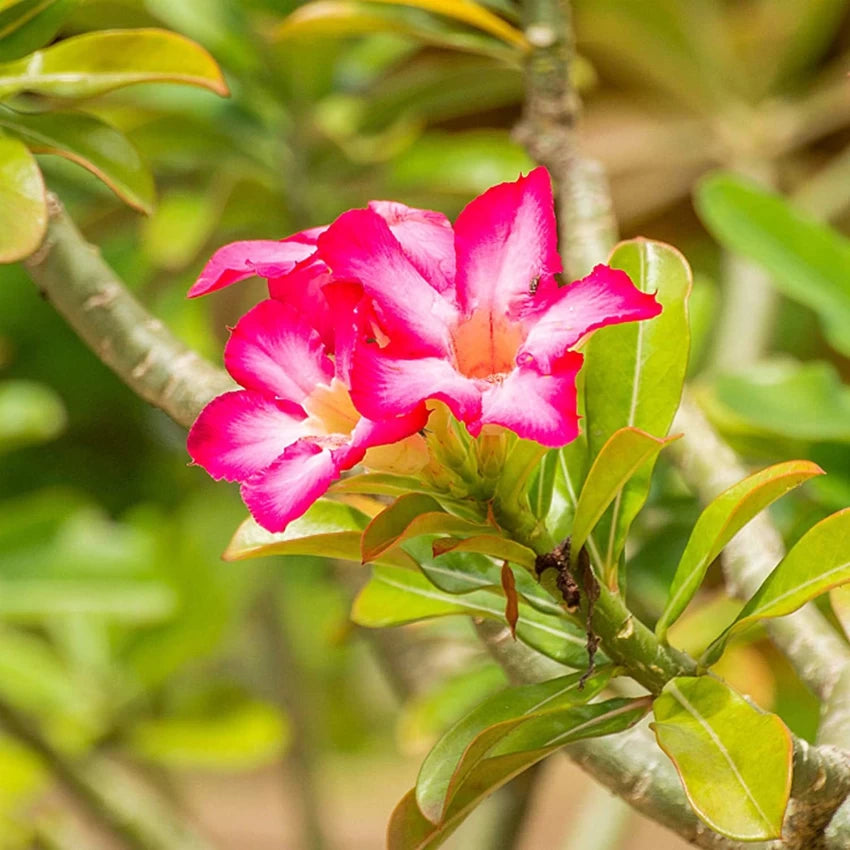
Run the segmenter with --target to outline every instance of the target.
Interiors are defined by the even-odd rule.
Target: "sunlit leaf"
[[[669,627],[685,609],[701,583],[709,566],[735,534],[754,517],[772,503],[813,476],[823,474],[823,469],[808,461],[791,461],[766,468],[748,477],[727,489],[713,500],[704,510],[694,528],[677,568],[670,588],[668,602],[656,626],[656,632],[662,640]]]
[[[710,676],[677,678],[669,682],[654,703],[654,729],[660,746],[671,759],[680,775],[688,798],[698,816],[718,833],[739,841],[766,840],[779,837],[791,786],[792,746],[790,733],[777,716],[759,711],[720,681]]]
[[[77,163],[93,173],[127,203],[143,212],[150,213],[153,207],[154,189],[152,175],[135,148],[121,132],[92,116],[74,112],[53,112],[30,114],[8,111],[0,107],[0,126],[7,134],[23,141],[33,153],[59,155]]]
[[[708,647],[701,660],[706,665],[713,663],[722,653],[730,636],[745,627],[762,619],[784,616],[793,612],[812,599],[834,587],[850,582],[850,508],[833,514],[815,525],[797,542],[788,554],[769,575],[741,611],[735,621]]]
[[[618,501],[625,487],[634,474],[656,455],[670,440],[661,439],[634,428],[624,428],[615,432],[599,451],[587,475],[577,504],[571,540],[571,561],[575,563],[579,552],[608,506],[614,503],[616,513],[618,509]],[[615,577],[611,572],[609,562],[605,580],[610,584]]]
[[[626,272],[639,290],[654,293],[663,309],[655,319],[602,328],[594,333],[587,345],[584,373],[587,439],[591,458],[595,457],[614,432],[625,426],[636,428],[658,437],[666,436],[679,403],[689,354],[689,328],[687,314],[687,301],[691,286],[691,274],[687,263],[678,251],[662,243],[638,239],[622,243],[612,253],[608,264]],[[610,510],[602,519],[594,536],[602,549],[600,553],[605,572],[613,574],[631,524],[647,497],[654,460],[650,459],[630,480]]]
[[[28,257],[37,249],[43,240],[47,224],[47,210],[44,184],[40,170],[34,158],[25,145],[19,140],[0,134],[0,263],[9,263]]]
[[[200,86],[221,95],[227,94],[228,90],[220,70],[210,55],[196,43],[176,33],[153,29],[127,29],[89,33],[69,38],[15,61],[0,64],[0,99],[25,91],[60,97],[85,98],[131,84],[150,82],[171,82]]]
[[[373,568],[372,578],[355,599],[351,617],[359,625],[372,628],[395,626],[424,619],[459,614],[484,616],[504,623],[504,597],[498,593],[479,590],[461,595],[452,594],[439,589],[419,572],[390,566],[378,566]],[[526,604],[520,603],[517,627],[517,638],[542,653],[576,669],[587,664],[586,637],[575,625],[560,617],[547,615]]]
[[[743,178],[731,174],[719,173],[704,179],[698,186],[695,197],[697,209],[706,226],[724,247],[761,264],[770,274],[773,283],[783,294],[811,308],[819,315],[830,343],[843,354],[850,354],[850,279],[845,271],[850,265],[850,240],[835,230],[798,211],[785,199]]]

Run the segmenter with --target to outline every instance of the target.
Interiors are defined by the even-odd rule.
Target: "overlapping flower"
[[[213,477],[242,482],[242,497],[261,526],[276,532],[307,509],[343,471],[369,458],[366,450],[412,438],[427,424],[429,400],[441,400],[474,436],[487,424],[503,426],[524,437],[552,447],[565,445],[578,435],[575,381],[583,357],[573,348],[592,330],[620,322],[652,318],[662,309],[651,295],[637,290],[625,273],[600,265],[586,278],[561,287],[554,276],[560,272],[551,184],[546,170],[540,167],[516,182],[497,185],[467,205],[453,227],[443,215],[390,202],[371,202],[367,208],[346,212],[328,227],[303,232],[284,240],[236,242],[217,251],[188,294],[196,297],[256,274],[268,279],[270,296],[239,320],[225,349],[225,366],[243,389],[217,397],[202,412],[189,434],[189,452]]]

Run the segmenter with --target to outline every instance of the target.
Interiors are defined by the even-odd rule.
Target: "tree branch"
[[[214,367],[182,343],[138,302],[102,258],[98,249],[87,242],[67,215],[57,197],[49,195],[50,219],[44,243],[24,264],[34,282],[92,350],[141,397],[160,408],[178,423],[188,427],[208,400],[236,386],[224,372]]]

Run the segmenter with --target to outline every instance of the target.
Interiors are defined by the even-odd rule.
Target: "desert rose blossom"
[[[496,185],[466,206],[455,223],[451,257],[444,244],[422,246],[434,262],[415,261],[386,220],[373,209],[353,210],[343,214],[317,238],[317,253],[335,279],[359,283],[385,336],[364,332],[354,348],[351,372],[352,400],[362,414],[374,419],[410,414],[426,399],[442,400],[474,436],[487,424],[500,425],[548,447],[564,446],[578,435],[575,380],[584,358],[573,348],[592,330],[618,323],[651,318],[662,310],[653,295],[639,291],[624,272],[600,264],[584,279],[559,288],[554,275],[563,270],[558,254],[552,189],[547,171],[541,167],[515,182]]]

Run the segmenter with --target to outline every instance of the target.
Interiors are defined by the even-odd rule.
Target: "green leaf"
[[[228,90],[220,70],[210,55],[196,43],[175,33],[154,29],[127,29],[89,33],[67,39],[16,61],[0,64],[0,99],[25,91],[60,97],[86,98],[131,84],[151,82],[172,82],[204,87],[220,95],[226,95]]]
[[[252,517],[248,517],[238,528],[222,557],[228,562],[275,555],[309,555],[361,562],[361,538],[363,531],[369,523],[369,517],[352,506],[329,499],[318,499],[305,514],[289,524],[284,532],[274,533],[262,528]],[[414,563],[403,551],[388,553],[379,560],[383,562],[413,567]]]
[[[145,213],[153,211],[154,187],[152,175],[136,149],[121,132],[94,117],[76,112],[54,112],[38,114],[28,114],[0,109],[0,126],[7,134],[23,141],[33,153],[59,155],[79,164],[94,174],[131,206]]]
[[[687,263],[678,251],[661,243],[638,239],[623,243],[613,251],[609,264],[626,272],[641,291],[655,292],[663,312],[654,319],[603,328],[594,332],[587,345],[584,371],[587,438],[591,457],[595,457],[613,433],[624,427],[636,428],[659,437],[666,436],[679,403],[689,354],[689,331],[687,301],[691,286],[691,274]],[[601,562],[606,572],[613,572],[624,545],[628,529],[647,498],[654,460],[650,459],[630,480],[608,514],[603,518],[594,536],[602,545]]]
[[[723,246],[763,265],[771,275],[774,285],[785,295],[811,308],[819,315],[830,343],[843,354],[850,354],[850,280],[846,271],[850,266],[850,239],[796,210],[788,201],[740,177],[720,172],[699,183],[695,197],[697,209],[705,225]]]
[[[611,677],[611,670],[601,671],[589,679],[584,689],[578,689],[582,674],[571,674],[541,683],[504,689],[482,702],[450,728],[436,743],[422,764],[416,783],[416,799],[421,811],[431,822],[438,823],[445,808],[448,792],[453,781],[457,784],[458,770],[469,767],[469,762],[462,764],[470,746],[480,735],[491,727],[495,727],[506,736],[513,729],[502,726],[508,720],[516,725],[539,713],[588,702],[606,686]]]
[[[153,263],[163,269],[175,271],[185,268],[195,259],[205,243],[212,235],[220,222],[221,210],[214,193],[207,191],[173,190],[162,196],[153,215],[143,223],[142,237],[145,250]]]
[[[44,385],[25,380],[8,380],[0,383],[0,453],[27,445],[49,441],[59,435],[65,428],[67,417],[64,406],[58,395]]]
[[[460,595],[448,593],[439,589],[418,571],[388,566],[376,566],[368,583],[360,592],[355,600],[351,615],[354,622],[364,627],[378,628],[402,625],[419,620],[456,614],[478,615],[504,622],[504,597],[497,593],[479,590]],[[564,618],[547,615],[526,604],[520,603],[517,627],[517,638],[538,651],[566,665],[576,668],[587,665],[585,636],[578,628]]]
[[[700,661],[707,667],[720,657],[730,636],[749,625],[762,619],[785,616],[826,591],[850,581],[850,507],[824,519],[811,528],[794,546],[788,554],[768,576],[734,621],[707,649]]]
[[[362,563],[373,561],[387,550],[415,537],[427,534],[442,533],[449,535],[499,533],[496,528],[469,521],[445,512],[436,500],[426,494],[412,493],[400,497],[372,520],[363,533],[361,544]]]
[[[721,493],[704,510],[693,529],[672,581],[666,606],[656,625],[656,634],[663,640],[668,628],[683,612],[702,582],[709,566],[738,531],[766,507],[813,476],[823,474],[823,469],[808,461],[790,461],[769,467],[751,475]]]
[[[502,560],[506,560],[530,570],[535,569],[536,556],[533,550],[508,538],[504,538],[493,535],[482,535],[459,539],[450,537],[441,538],[434,543],[435,554],[441,554],[451,552],[462,552],[477,553]]]
[[[658,454],[662,448],[675,438],[666,439],[657,438],[635,428],[628,427],[616,431],[601,448],[586,477],[576,508],[571,541],[571,562],[575,563],[579,553],[608,506],[614,503],[615,513],[619,510],[618,502],[625,487],[634,474]],[[606,568],[605,579],[609,586],[616,582],[616,562],[612,565],[606,560],[602,566]]]
[[[75,4],[76,0],[17,0],[17,2],[0,3],[0,61],[11,60],[25,55],[52,39]]]
[[[779,837],[791,786],[792,760],[792,743],[789,731],[777,716],[759,711],[720,681],[708,676],[678,678],[670,681],[654,704],[654,729],[659,745],[671,759],[680,775],[688,798],[697,815],[718,833],[739,841],[767,840]]]
[[[40,245],[45,235],[47,224],[47,211],[45,190],[41,172],[34,158],[25,145],[16,139],[0,134],[0,263],[14,262],[30,256]]]
[[[511,727],[510,734],[503,735],[501,729],[491,728],[484,731],[470,746],[465,759],[475,758],[457,784],[449,790],[450,798],[438,824],[429,822],[408,795],[393,814],[388,830],[388,850],[428,850],[439,847],[469,813],[486,797],[514,777],[558,749],[576,740],[621,732],[638,722],[649,708],[649,698],[615,699],[589,705],[575,705],[530,717],[519,722],[507,721],[506,725]]]

